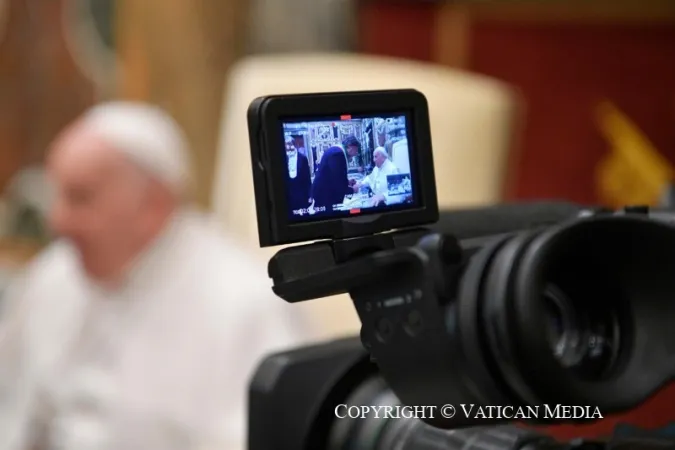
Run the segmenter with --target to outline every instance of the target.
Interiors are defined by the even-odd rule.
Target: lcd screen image
[[[287,167],[286,188],[289,217],[291,221],[319,220],[393,210],[411,209],[415,207],[415,175],[411,169],[410,125],[406,114],[380,114],[359,116],[342,116],[299,121],[288,120],[282,122]]]

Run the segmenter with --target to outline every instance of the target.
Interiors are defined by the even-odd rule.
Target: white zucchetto
[[[85,113],[82,119],[82,124],[120,151],[134,164],[163,183],[178,195],[185,195],[191,186],[191,174],[187,139],[177,122],[161,108],[144,103],[127,101],[112,101],[95,106]]]

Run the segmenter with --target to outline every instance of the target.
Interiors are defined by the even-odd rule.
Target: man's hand
[[[359,191],[360,187],[361,187],[359,183],[354,183],[356,184],[352,185],[353,192],[356,193]]]
[[[378,206],[381,204],[385,203],[385,199],[384,195],[380,194],[376,194],[378,195],[373,196],[371,200],[372,204],[373,207]]]
[[[357,184],[359,183],[354,179],[349,179],[348,181],[348,185],[351,187],[356,185]]]

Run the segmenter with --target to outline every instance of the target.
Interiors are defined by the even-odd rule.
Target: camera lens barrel
[[[675,314],[675,304],[670,297],[675,288],[675,228],[668,224],[640,217],[609,216],[580,219],[550,228],[522,233],[499,239],[481,249],[470,261],[464,275],[457,300],[459,313],[457,320],[462,343],[468,356],[472,350],[481,357],[467,356],[467,368],[483,380],[492,379],[491,384],[507,395],[513,403],[522,405],[567,404],[598,406],[604,412],[620,411],[636,406],[670,379],[675,362],[675,352],[665,347],[675,338],[671,321]],[[646,342],[667,344],[650,345]]]
[[[520,450],[526,448],[538,449],[541,444],[551,442],[550,438],[541,435],[531,430],[508,425],[504,426],[462,428],[453,430],[444,430],[435,428],[420,421],[411,419],[406,421],[399,421],[392,423],[376,450],[483,450],[487,449],[504,450]]]

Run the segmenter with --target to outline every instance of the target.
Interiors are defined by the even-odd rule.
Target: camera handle
[[[268,272],[274,283],[273,290],[275,294],[289,303],[293,303],[347,293],[362,286],[372,284],[374,280],[387,276],[392,268],[410,264],[414,265],[419,255],[409,251],[423,237],[432,232],[425,229],[412,229],[357,238],[321,242],[282,249],[269,261]],[[457,242],[454,238],[450,238],[450,242]]]

